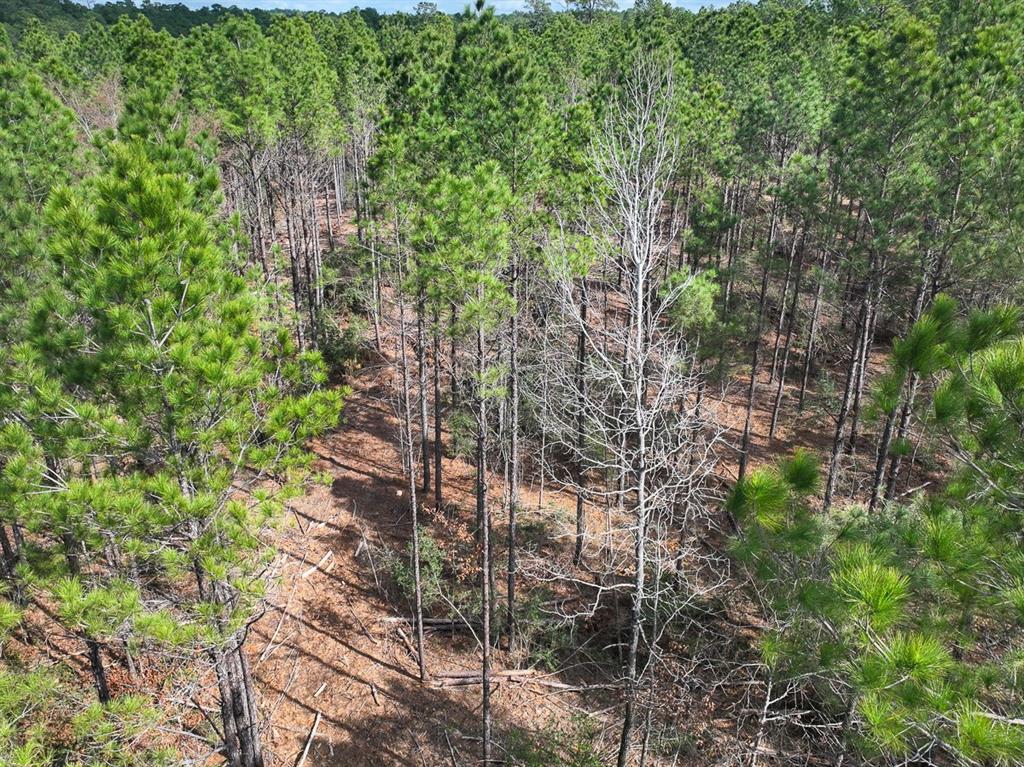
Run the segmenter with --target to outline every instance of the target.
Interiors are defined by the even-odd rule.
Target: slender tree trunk
[[[872,479],[872,492],[869,504],[869,511],[874,511],[876,507],[883,489],[883,478],[897,412],[899,408],[898,403],[887,412],[882,431],[880,435],[876,453],[875,467]],[[900,391],[901,400],[907,384],[905,381]]]
[[[802,229],[799,237],[798,252],[796,258],[793,296],[789,304],[787,329],[783,346],[783,352],[768,437],[769,441],[773,441],[778,421],[783,395],[793,333],[797,322],[803,268],[804,248],[803,240],[806,234],[806,229]],[[774,355],[777,357],[779,349],[777,335]],[[773,368],[776,362],[773,358]]]
[[[850,725],[856,705],[857,699],[855,695],[851,695],[850,701],[848,703],[841,722],[838,734],[839,747],[837,752],[833,761],[833,767],[843,767],[845,762],[847,739]]]
[[[96,689],[99,702],[105,704],[109,702],[111,698],[102,656],[102,651],[100,643],[96,640],[92,638],[86,638],[86,642],[90,668]]]
[[[477,375],[476,394],[477,424],[476,447],[476,496],[477,516],[480,527],[481,554],[482,670],[482,759],[484,767],[488,767],[492,760],[492,737],[490,676],[491,672],[491,571],[492,567],[491,552],[489,507],[486,497],[486,431],[487,427],[486,402],[483,390],[485,369],[484,364],[484,328],[479,323],[476,332],[476,371]]]
[[[782,289],[779,294],[779,304],[776,322],[775,321],[772,359],[772,363],[769,369],[769,385],[774,383],[777,371],[778,357],[782,333],[786,317],[787,303],[799,236],[798,231],[794,229],[793,236],[793,241],[786,260],[786,269]]]
[[[860,360],[857,367],[857,372],[850,412],[850,431],[846,446],[846,450],[849,455],[854,455],[856,451],[860,412],[860,407],[867,376],[871,349],[873,345],[875,322],[877,315],[877,304],[873,299],[869,304],[860,352]]]
[[[329,184],[326,184],[323,189],[324,203],[324,209],[326,217],[328,242],[329,249],[333,252],[335,250],[334,227],[332,219]]]
[[[250,670],[245,658],[240,639],[231,656],[232,664],[231,668],[234,679],[233,691],[235,698],[235,708],[238,727],[240,746],[244,767],[263,767],[264,763],[258,729],[258,711],[256,707],[254,688]]]
[[[775,216],[773,211],[770,231],[768,240],[769,246],[763,267],[759,298],[758,313],[754,337],[754,344],[751,361],[751,372],[748,386],[746,411],[741,443],[738,477],[741,481],[744,477],[748,461],[754,403],[756,391],[757,375],[765,310],[765,303],[769,274],[771,244],[774,240]]]
[[[371,310],[374,333],[375,348],[379,354],[382,350],[381,327],[381,304],[382,300],[380,268],[379,257],[376,246],[376,235],[370,237],[369,244],[371,258],[372,280],[372,305]]]
[[[899,455],[888,456],[897,413],[899,412],[897,439],[902,441],[905,437],[919,381],[919,375],[914,371],[901,390],[899,404],[886,414],[886,419],[876,453],[876,463],[872,486],[872,494],[869,509],[873,511],[883,493],[886,500],[891,500],[896,478],[902,459]],[[934,264],[930,249],[924,254],[921,274],[911,315],[908,319],[908,327],[912,329],[923,313],[925,301]],[[886,473],[886,461],[890,466]]]
[[[723,319],[728,316],[731,304],[734,269],[734,265],[739,254],[742,244],[743,229],[745,221],[744,215],[747,196],[749,192],[745,186],[739,197],[736,209],[737,221],[735,225],[735,235],[732,239],[727,256],[726,269],[726,282],[722,296],[722,315]]]
[[[826,511],[830,508],[838,472],[838,463],[844,439],[846,424],[858,375],[858,368],[861,358],[861,346],[864,341],[868,307],[870,300],[870,290],[866,290],[861,304],[842,403],[837,417],[836,428],[830,458],[828,475],[824,497],[823,510]]]
[[[399,358],[401,367],[403,416],[403,441],[406,449],[408,490],[410,494],[410,506],[412,530],[414,589],[414,619],[416,631],[417,649],[420,678],[424,683],[427,679],[423,626],[422,588],[420,560],[420,545],[418,525],[417,480],[416,452],[413,439],[411,390],[407,349],[406,326],[406,308],[404,292],[401,286],[404,281],[405,269],[404,257],[399,244],[399,287],[397,291],[399,302]],[[395,221],[396,235],[400,231],[399,222]],[[421,375],[421,394],[423,393]],[[422,363],[419,368],[422,374]]]
[[[678,258],[677,262],[678,268],[682,268],[685,262],[685,255],[687,246],[688,232],[690,226],[691,216],[691,206],[693,183],[693,178],[696,156],[696,149],[694,148],[691,152],[688,171],[686,179],[685,196],[683,210],[683,216],[680,228],[680,238]]]
[[[616,763],[617,767],[626,767],[631,743],[639,686],[638,673],[638,662],[642,612],[645,595],[646,564],[647,510],[646,486],[647,482],[647,469],[644,462],[645,442],[646,435],[641,431],[639,435],[638,454],[640,458],[640,465],[637,474],[637,502],[635,515],[634,548],[635,567],[626,662],[626,704],[618,754]]]
[[[307,213],[302,191],[301,176],[297,170],[293,176],[292,194],[293,200],[292,209],[297,211],[301,230],[302,254],[306,280],[305,284],[309,326],[309,335],[308,339],[311,348],[316,349],[319,345],[319,323],[316,287],[317,278],[313,258]]]
[[[901,409],[899,423],[896,438],[899,442],[904,442],[907,437],[910,418],[919,383],[919,376],[915,373],[911,379],[909,391]],[[902,465],[903,459],[902,455],[891,455],[885,491],[885,499],[891,501],[895,496],[895,489]]]
[[[316,203],[317,199],[316,192],[316,179],[312,177],[312,170],[306,174],[307,186],[304,196],[310,222],[314,271],[315,278],[313,283],[318,319],[318,327],[324,303],[325,290],[323,276],[323,253],[320,234],[321,230],[320,213]]]
[[[297,340],[300,351],[305,351],[306,343],[302,307],[302,287],[300,274],[298,249],[290,201],[290,196],[286,191],[285,220],[289,245],[290,267],[292,286],[292,295],[295,311]]]
[[[773,688],[773,681],[770,671],[764,702],[758,727],[754,740],[751,752],[751,757],[749,763],[750,767],[756,767],[759,762],[759,754],[769,710]]]
[[[424,326],[424,317],[425,311],[424,298],[421,290],[417,305],[417,333],[416,344],[419,397],[419,408],[423,491],[425,495],[430,492],[431,477],[431,460],[430,439],[428,431],[428,395],[426,375],[426,338]]]
[[[436,510],[441,511],[443,507],[442,480],[442,455],[443,451],[442,432],[441,364],[440,345],[440,320],[439,313],[435,311],[434,315],[433,340],[433,366],[434,412],[433,416],[434,436],[433,446],[434,468],[434,497]]]
[[[227,762],[233,767],[265,767],[258,725],[259,717],[251,672],[243,650],[244,634],[229,638],[225,646],[209,648],[208,652],[213,662],[219,691],[222,726],[223,745]],[[212,602],[221,607],[231,600],[225,593],[227,587],[222,584],[209,584],[202,566],[198,560],[193,560],[193,570],[196,580],[198,594],[201,600]],[[226,627],[220,617],[213,617],[213,627],[222,632]]]
[[[265,281],[269,281],[271,276],[266,249],[266,243],[264,238],[262,217],[260,201],[259,180],[255,165],[255,159],[252,151],[250,151],[247,158],[248,162],[249,179],[254,209],[253,218],[256,253],[261,265]]]
[[[584,451],[585,447],[584,408],[586,399],[585,360],[586,327],[588,310],[588,295],[585,277],[581,281],[580,304],[580,329],[577,340],[576,380],[575,389],[579,397],[576,416],[576,464],[575,471],[577,476],[575,545],[573,561],[575,566],[579,567],[582,561],[586,532],[585,505],[585,472]]]
[[[344,157],[343,153],[341,157],[335,158],[334,163],[335,207],[336,215],[339,221],[342,221],[344,217],[345,188],[344,187]]]
[[[508,498],[508,532],[507,609],[506,622],[510,647],[515,638],[515,603],[517,568],[517,513],[520,502],[519,491],[520,464],[519,459],[519,364],[518,355],[519,333],[519,308],[518,263],[514,257],[511,267],[511,295],[515,305],[510,320],[510,329],[508,408],[509,423]]]
[[[814,357],[821,303],[826,275],[826,265],[828,257],[827,248],[823,248],[822,252],[820,272],[817,276],[817,282],[804,358],[798,404],[798,409],[801,413],[804,407],[806,390]]]

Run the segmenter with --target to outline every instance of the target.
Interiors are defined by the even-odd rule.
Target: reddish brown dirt
[[[310,746],[306,765],[466,765],[478,763],[480,743],[480,686],[446,688],[420,683],[409,627],[400,621],[409,611],[386,598],[380,552],[407,550],[411,523],[388,360],[378,360],[379,366],[364,369],[352,378],[353,393],[345,407],[343,426],[311,446],[330,485],[316,486],[291,508],[289,523],[276,537],[279,579],[266,614],[255,626],[249,647],[268,719],[266,742],[273,765],[293,765],[300,758],[318,711],[322,718]],[[498,680],[494,697],[495,729],[500,742],[515,730],[540,740],[551,730],[566,731],[582,714],[592,722],[596,747],[607,762],[614,754],[618,723],[617,699],[595,678],[581,680],[595,689],[563,691],[528,680]],[[768,385],[766,370],[759,378],[753,422],[751,467],[777,460],[797,447],[807,447],[826,457],[835,422],[810,403],[803,415],[796,412],[796,387],[789,385],[776,438],[769,443],[767,435],[775,387]],[[749,739],[738,711],[743,703],[724,688],[690,696],[689,709],[678,713],[677,723],[703,743],[713,743],[718,758],[737,753]],[[746,398],[746,377],[741,367],[714,407],[726,431],[718,472],[725,490],[735,479],[735,445],[739,444]],[[472,637],[428,632],[426,646],[429,672],[435,676],[479,669],[479,651]],[[461,460],[446,456],[443,466],[446,500],[469,527],[475,468]],[[575,500],[548,487],[541,514],[569,533]],[[740,600],[727,609],[733,614],[730,641],[749,646],[753,628],[749,607]],[[500,480],[495,476],[491,494],[495,528],[503,527]],[[537,508],[537,485],[528,478],[521,490],[524,507]],[[494,660],[496,670],[514,668],[518,660],[499,649]],[[591,530],[605,527],[604,509],[589,508]],[[542,680],[580,685],[581,674],[545,676]],[[856,460],[862,473],[871,457],[867,441]],[[713,763],[713,753],[691,757],[690,764]]]
[[[275,535],[278,578],[265,615],[254,626],[249,648],[268,720],[265,736],[271,765],[295,765],[309,742],[307,765],[469,765],[479,763],[480,686],[444,687],[420,681],[409,627],[402,622],[409,610],[386,598],[381,552],[407,550],[411,523],[388,360],[355,374],[341,427],[314,444],[318,468],[329,479],[292,504],[287,525]],[[617,698],[600,684],[605,678],[576,673],[494,683],[494,722],[499,743],[516,730],[536,740],[577,727],[581,717],[589,722],[593,745],[605,764],[614,756],[619,718]],[[676,713],[675,724],[703,747],[676,764],[708,764],[736,757],[750,741],[741,711],[749,702],[728,687],[748,688],[742,677],[701,690],[698,671],[687,667],[681,647],[678,669],[665,669],[690,690],[675,697],[686,702]],[[776,461],[798,447],[810,448],[826,459],[836,424],[811,394],[805,412],[796,412],[797,387],[788,383],[776,439],[766,439],[775,389],[761,370],[752,422],[751,467]],[[734,481],[746,402],[747,362],[740,360],[728,385],[709,402],[726,430],[717,472],[724,492]],[[479,648],[471,636],[427,633],[427,665],[432,676],[479,670]],[[575,499],[547,487],[541,508],[536,481],[527,476],[521,491],[523,505],[554,526],[555,533],[571,533]],[[471,516],[475,470],[470,464],[449,456],[443,462],[445,499],[468,529]],[[727,598],[724,639],[746,647],[757,633],[756,620],[739,592]],[[872,459],[869,440],[863,440],[858,456],[844,459],[844,473],[853,478],[864,473]],[[495,475],[491,493],[495,529],[503,528],[500,480]],[[588,527],[597,531],[608,523],[604,509],[588,506]],[[513,668],[523,660],[499,649],[493,663],[497,670]],[[566,559],[570,538],[560,535],[549,554]],[[587,686],[591,689],[560,690],[543,682]],[[884,352],[873,356],[872,374],[884,364]],[[769,332],[763,340],[768,356],[775,339]],[[711,545],[721,545],[722,533],[711,532]],[[321,719],[314,738],[309,734],[319,712]],[[353,234],[353,226],[345,221],[341,236]],[[833,372],[837,387],[842,387],[842,371]]]
[[[278,536],[281,578],[266,615],[255,626],[250,648],[265,707],[271,714],[267,742],[275,764],[294,764],[305,744],[317,712],[323,716],[307,760],[308,765],[462,765],[474,763],[479,751],[480,686],[441,689],[420,682],[407,628],[391,620],[404,614],[386,601],[375,580],[374,569],[381,566],[366,553],[379,546],[402,551],[411,531],[398,437],[398,422],[389,403],[386,374],[367,369],[353,379],[354,393],[346,405],[344,426],[315,444],[319,468],[331,477],[330,487],[319,486],[294,504],[292,523]],[[555,689],[529,681],[500,680],[496,685],[493,713],[498,734],[515,729],[536,734],[548,727],[562,727],[587,703],[582,693]],[[426,646],[429,670],[433,675],[478,669],[479,656],[472,639],[428,632]],[[468,509],[474,468],[457,460],[444,460],[445,496]],[[505,654],[497,652],[495,669],[507,668]]]

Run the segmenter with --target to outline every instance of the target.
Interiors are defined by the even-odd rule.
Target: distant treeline
[[[163,29],[175,36],[187,35],[195,26],[215,23],[223,18],[249,13],[265,30],[275,15],[297,13],[289,10],[275,10],[245,9],[215,3],[201,9],[192,9],[181,3],[161,4],[145,0],[138,4],[128,0],[88,5],[70,0],[0,0],[0,21],[13,41],[17,40],[31,19],[37,19],[47,28],[61,35],[74,31],[81,33],[89,21],[94,19],[108,25],[114,24],[122,16],[145,16],[156,29]],[[374,8],[359,11],[371,28],[377,25],[380,15]]]

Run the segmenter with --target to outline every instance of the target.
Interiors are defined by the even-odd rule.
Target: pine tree
[[[1015,656],[1013,635],[1020,620],[1019,494],[1020,437],[1018,403],[1024,383],[1020,312],[1003,307],[956,319],[954,304],[942,296],[895,347],[893,367],[876,394],[884,401],[912,374],[937,383],[929,419],[933,432],[958,467],[947,487],[908,505],[889,504],[867,514],[854,511],[826,518],[814,514],[811,500],[820,488],[815,458],[801,452],[777,469],[760,469],[736,485],[729,505],[745,528],[734,552],[749,568],[772,628],[760,642],[770,697],[775,684],[795,690],[812,684],[813,694],[838,725],[837,764],[852,750],[903,759],[914,753],[944,754],[955,760],[1012,763],[1024,753],[1024,733],[1016,717],[1022,703],[1012,681]],[[984,660],[973,652],[984,634],[987,647]],[[767,701],[759,738],[769,717]]]
[[[494,162],[480,165],[466,176],[444,175],[429,187],[417,238],[424,255],[420,257],[435,270],[448,275],[445,285],[448,300],[458,308],[458,321],[452,330],[460,337],[469,339],[473,349],[473,407],[475,419],[476,521],[481,552],[482,696],[483,764],[492,761],[491,677],[492,613],[495,609],[493,547],[489,498],[488,448],[490,427],[488,404],[497,394],[497,370],[493,364],[492,332],[515,310],[515,303],[501,278],[509,256],[509,229],[504,216],[512,202],[507,182]]]
[[[182,94],[193,110],[202,115],[210,114],[220,128],[221,143],[229,153],[222,172],[229,174],[229,186],[239,187],[228,192],[233,196],[232,209],[239,213],[247,225],[248,234],[266,279],[276,279],[270,260],[268,242],[274,229],[273,197],[268,188],[268,178],[272,157],[271,153],[282,122],[282,83],[272,59],[270,43],[250,15],[230,18],[214,28],[198,27],[186,41],[181,81]],[[240,179],[235,185],[230,183],[233,178]]]
[[[133,617],[138,631],[166,641],[192,644],[211,659],[219,686],[225,754],[231,765],[254,767],[263,764],[255,691],[244,649],[246,629],[264,587],[259,575],[268,554],[257,532],[273,521],[282,504],[298,487],[309,461],[301,446],[307,438],[335,423],[342,393],[320,389],[326,378],[317,355],[296,356],[287,335],[278,332],[274,346],[260,340],[261,306],[232,261],[229,234],[215,219],[218,177],[171,118],[153,119],[169,108],[160,88],[143,94],[125,117],[117,139],[103,148],[100,175],[51,196],[48,213],[54,232],[49,248],[60,275],[58,289],[36,320],[33,337],[52,346],[45,363],[50,377],[81,399],[84,421],[108,450],[67,488],[88,494],[98,511],[68,522],[78,551],[91,551],[121,516],[125,540],[116,540],[110,575],[97,587],[69,562],[72,577],[54,589],[69,613],[80,613],[87,627],[95,617],[130,609],[140,590],[163,578],[175,586],[159,600],[162,609]],[[82,460],[65,463],[65,471],[81,472]],[[89,415],[90,407],[109,414],[109,422]],[[66,491],[55,502],[77,508]],[[89,318],[85,324],[65,324],[74,317]],[[88,450],[79,438],[70,445]]]
[[[321,169],[322,155],[338,137],[340,128],[339,117],[334,99],[338,89],[337,76],[317,42],[308,23],[302,18],[290,16],[277,18],[268,33],[272,48],[272,59],[279,73],[282,98],[282,124],[279,129],[282,141],[278,149],[276,178],[285,220],[297,337],[300,348],[316,348],[320,341],[320,326],[324,304],[323,255],[321,247],[319,220],[315,205],[317,191],[316,176]],[[366,214],[357,206],[357,218]]]

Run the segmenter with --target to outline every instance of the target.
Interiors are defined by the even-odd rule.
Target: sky
[[[192,8],[199,8],[217,2],[225,6],[235,5],[248,8],[344,11],[355,6],[367,8],[374,8],[382,12],[403,11],[411,11],[419,0],[163,0],[167,2],[181,2]],[[716,7],[727,5],[732,0],[669,0],[674,6],[695,10],[705,6]],[[525,7],[523,0],[488,0],[488,5],[494,5],[499,12],[509,12]],[[433,0],[440,10],[450,12],[456,12],[471,4],[471,0]],[[562,0],[551,0],[552,7],[557,10],[564,7]],[[620,8],[632,6],[632,0],[618,0]]]

